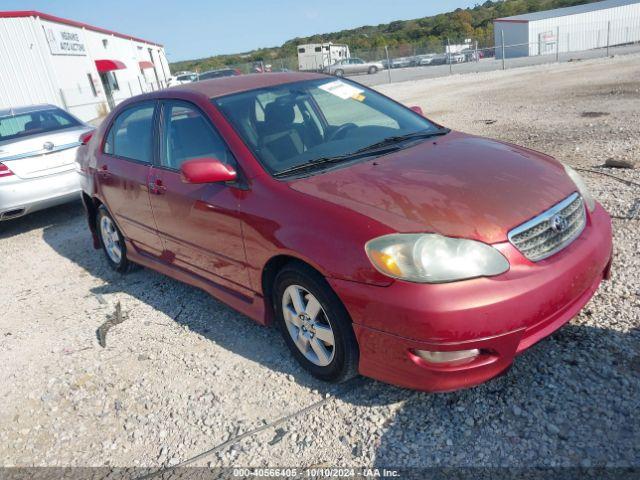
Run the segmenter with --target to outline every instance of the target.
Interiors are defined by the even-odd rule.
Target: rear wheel
[[[370,68],[369,66],[368,72],[369,74],[373,74],[377,73],[378,69],[376,66],[371,66]]]
[[[96,227],[99,234],[100,242],[110,267],[116,271],[125,273],[133,269],[135,265],[127,259],[124,239],[107,209],[102,204],[98,209],[96,217]]]
[[[286,343],[294,356],[302,366],[314,376],[324,381],[341,382],[349,379],[357,375],[358,356],[358,347],[348,313],[322,276],[313,270],[302,265],[291,265],[286,267],[276,276],[273,301],[276,311],[276,318]]]

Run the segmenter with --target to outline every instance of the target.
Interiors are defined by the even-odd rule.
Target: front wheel
[[[339,69],[334,72],[334,73],[336,77],[343,77],[344,75],[344,71],[340,69]]]
[[[368,69],[368,73],[371,74],[373,74],[377,73],[378,69],[377,67],[373,66],[372,66]]]
[[[315,271],[302,265],[292,265],[284,268],[276,277],[273,299],[276,311],[276,319],[286,343],[298,362],[315,377],[325,381],[336,382],[345,381],[357,375],[357,370],[359,351],[348,313],[338,298],[323,278]]]
[[[97,230],[99,233],[100,242],[110,267],[114,270],[122,273],[126,273],[133,269],[135,265],[128,260],[126,254],[126,246],[122,235],[108,211],[103,205],[101,205],[96,216]]]

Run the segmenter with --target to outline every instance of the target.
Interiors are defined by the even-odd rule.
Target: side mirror
[[[422,116],[424,116],[424,114],[422,108],[419,106],[411,106],[410,109],[416,113]]]
[[[227,182],[236,180],[237,174],[235,170],[229,166],[214,158],[205,157],[186,161],[181,165],[182,180],[186,183],[199,184],[210,183]]]

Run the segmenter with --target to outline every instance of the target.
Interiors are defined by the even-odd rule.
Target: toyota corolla
[[[79,150],[84,200],[95,248],[103,248],[108,264],[123,273],[137,263],[203,289],[261,324],[276,323],[294,357],[314,376],[329,381],[343,381],[358,373],[401,386],[431,391],[446,391],[475,385],[507,371],[516,356],[575,317],[609,273],[612,254],[611,218],[589,192],[581,177],[571,168],[546,155],[518,146],[450,130],[424,117],[418,107],[408,108],[360,84],[316,74],[287,73],[232,77],[194,83],[129,99],[118,106]]]

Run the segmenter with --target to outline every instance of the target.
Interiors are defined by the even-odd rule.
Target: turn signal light
[[[430,363],[443,363],[465,361],[470,361],[480,355],[480,350],[476,349],[469,349],[471,350],[447,351],[437,351],[415,350],[415,354],[424,360]]]
[[[6,177],[14,175],[14,173],[5,165],[1,163],[0,164],[0,177]]]

